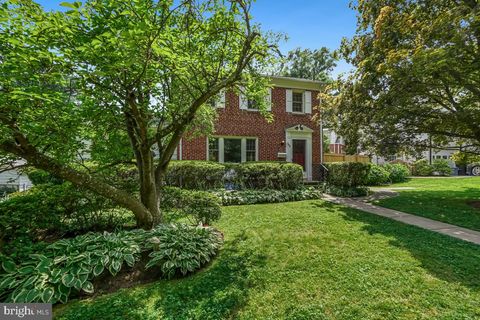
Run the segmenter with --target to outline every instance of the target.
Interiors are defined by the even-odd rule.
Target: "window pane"
[[[254,139],[246,139],[246,161],[256,161],[256,140]]]
[[[224,162],[237,162],[237,163],[241,162],[241,139],[224,139]]]
[[[252,110],[256,110],[258,109],[258,105],[256,101],[254,100],[249,99],[248,102],[247,106],[249,110],[250,109]]]
[[[218,162],[219,160],[219,139],[217,138],[210,138],[209,141],[209,153],[208,158],[210,161],[214,161]]]
[[[293,92],[292,99],[293,97],[292,111],[295,112],[303,112],[303,93],[297,92]]]

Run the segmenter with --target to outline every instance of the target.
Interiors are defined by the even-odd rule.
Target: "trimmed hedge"
[[[226,165],[228,169],[233,169],[235,173],[234,183],[242,188],[255,190],[264,189],[290,190],[300,188],[303,184],[303,168],[298,164],[282,162],[246,162],[248,163]]]
[[[216,162],[188,160],[182,160],[180,161],[171,161],[168,167],[165,178],[166,184],[170,186],[181,187],[179,188],[198,190],[205,190],[219,188],[223,187],[223,179],[225,172],[225,166]]]
[[[240,189],[244,188],[249,189],[275,189],[286,190],[297,189],[303,185],[303,171],[302,167],[294,163],[274,162],[250,162],[238,164],[234,163],[221,164],[216,162],[185,160],[179,161],[172,161],[167,171],[165,180],[167,185],[186,189],[199,190],[209,190],[222,188],[226,185],[230,185],[233,188]]]
[[[327,180],[327,184],[333,186],[344,188],[356,187],[361,186],[366,186],[368,182],[368,177],[370,172],[371,164],[369,163],[347,162],[338,162],[336,163],[330,163],[326,164],[328,171]]]

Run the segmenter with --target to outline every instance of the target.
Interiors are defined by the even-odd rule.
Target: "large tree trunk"
[[[146,228],[150,228],[162,222],[162,215],[160,209],[160,195],[155,180],[155,172],[153,155],[151,153],[150,148],[141,151],[141,157],[137,159],[137,166],[139,173],[140,196],[142,204],[148,209],[149,213],[148,219],[144,221],[139,221],[139,227]]]

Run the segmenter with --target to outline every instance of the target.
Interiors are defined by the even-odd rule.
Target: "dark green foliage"
[[[362,196],[368,194],[368,188],[364,187],[368,184],[371,165],[370,163],[346,162],[339,162],[337,163],[328,163],[327,165],[328,171],[326,187],[326,192],[333,195],[344,197],[349,197]]]
[[[390,174],[384,166],[376,165],[377,164],[372,164],[369,171],[367,185],[372,186],[384,185],[389,183],[390,181]]]
[[[162,273],[166,278],[170,278],[179,272],[183,275],[193,272],[210,261],[216,254],[222,243],[222,238],[219,233],[210,228],[196,228],[185,225],[160,225],[150,233],[151,237],[149,241],[152,251],[149,255],[151,259],[146,265],[146,269],[154,267],[160,267]]]
[[[364,186],[350,187],[341,187],[333,185],[327,185],[325,191],[327,193],[335,196],[342,197],[357,197],[364,196],[368,195],[368,188]]]
[[[322,191],[312,187],[310,188],[305,188],[293,190],[230,190],[232,191],[223,190],[213,192],[221,199],[223,206],[238,205],[242,205],[262,203],[272,203],[296,201],[316,199],[320,199],[322,195]]]
[[[330,73],[336,65],[334,56],[327,47],[322,47],[319,49],[314,50],[297,48],[288,52],[285,63],[281,71],[281,75],[290,77],[314,80],[327,82],[331,80]]]
[[[50,184],[60,184],[64,181],[62,179],[58,178],[51,174],[43,170],[38,169],[34,168],[27,168],[26,173],[30,181],[31,181],[33,185]]]
[[[165,277],[170,277],[178,271],[184,274],[198,269],[212,258],[220,247],[222,242],[221,235],[211,228],[201,228],[182,225],[160,225],[155,229],[148,231],[143,230],[123,231],[115,233],[90,233],[71,239],[58,241],[49,246],[38,254],[32,254],[18,265],[10,260],[3,260],[0,275],[0,300],[11,302],[27,302],[64,303],[73,295],[77,294],[81,291],[90,294],[94,292],[93,279],[107,272],[114,276],[125,266],[131,268],[140,260],[141,253],[152,251],[151,260],[147,263],[148,267],[159,265]]]
[[[130,221],[128,211],[121,209],[116,209],[111,202],[90,192],[83,191],[69,183],[47,184],[37,185],[25,192],[14,194],[0,204],[0,238],[5,243],[4,252],[10,254],[16,247],[25,245],[47,237],[58,237],[66,234],[73,235],[93,231],[112,230]]]
[[[413,165],[413,175],[420,176],[429,176],[433,174],[433,168],[428,162],[426,159],[422,159],[415,161]]]
[[[433,161],[432,165],[433,173],[443,176],[450,176],[452,172],[452,170],[447,160],[443,159],[437,159]]]
[[[303,170],[301,166],[293,163],[277,162],[249,162],[235,165],[231,164],[229,168],[234,170],[236,174],[234,179],[235,183],[243,188],[250,189],[273,189],[282,190],[297,189],[303,185]]]
[[[410,170],[406,165],[399,163],[395,163],[393,164],[385,164],[384,167],[387,170],[389,174],[389,179],[391,183],[398,183],[407,181],[410,175]]]
[[[232,184],[235,188],[258,189],[295,189],[303,186],[303,169],[299,165],[291,163],[275,162],[250,162],[239,164],[230,163],[226,164],[204,161],[172,161],[167,171],[166,180],[167,185],[188,189],[205,190],[223,188],[225,183]]]
[[[339,187],[352,187],[363,186],[367,185],[368,181],[368,177],[370,170],[371,163],[345,162],[340,162],[336,163],[329,163],[326,165],[328,169],[327,184]]]
[[[175,187],[164,187],[162,191],[161,208],[169,215],[171,219],[176,219],[184,217],[189,217],[193,218],[195,223],[211,224],[213,222],[219,219],[221,215],[221,203],[218,197],[206,191],[197,191],[182,189]]]
[[[410,175],[410,169],[406,165],[398,163],[393,164],[389,164],[381,165],[371,164],[370,171],[368,177],[368,186],[374,186],[383,185],[391,183],[397,183],[406,181]]]
[[[215,162],[182,160],[183,161],[171,161],[166,174],[165,178],[167,185],[179,187],[187,189],[205,190],[223,187],[223,179],[225,168],[223,165]]]

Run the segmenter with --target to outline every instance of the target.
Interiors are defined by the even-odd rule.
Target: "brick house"
[[[210,137],[182,138],[176,153],[173,158],[180,160],[206,160],[222,162],[269,161],[281,161],[294,162],[303,166],[305,180],[313,180],[317,178],[320,165],[321,151],[321,144],[319,126],[312,118],[316,111],[314,107],[319,105],[318,95],[322,82],[284,77],[273,77],[271,81],[273,86],[268,97],[271,102],[271,110],[274,118],[273,122],[268,123],[255,106],[243,96],[230,91],[222,94],[216,105],[218,112],[218,119],[215,125],[215,132]]]

